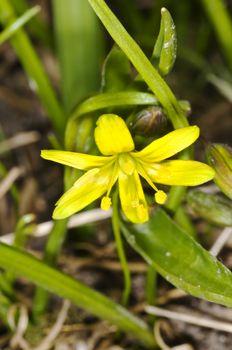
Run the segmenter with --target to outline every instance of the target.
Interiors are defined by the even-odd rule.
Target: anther
[[[167,196],[165,192],[161,190],[158,190],[155,194],[155,201],[159,204],[164,204],[167,198]]]
[[[101,201],[101,209],[106,211],[110,209],[112,202],[110,197],[106,196],[104,196]]]

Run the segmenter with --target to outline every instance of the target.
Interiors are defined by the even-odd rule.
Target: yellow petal
[[[92,155],[85,154],[73,152],[54,150],[42,150],[41,153],[41,157],[45,159],[50,160],[69,166],[73,167],[78,169],[85,170],[96,167],[100,167],[102,166],[113,159],[113,157],[94,156]]]
[[[165,159],[170,157],[191,145],[199,136],[199,128],[196,126],[191,126],[182,128],[175,130],[160,138],[154,141],[138,153],[133,153],[133,156],[137,158],[141,158],[145,161],[150,162],[158,162]]]
[[[107,190],[108,186],[112,179],[111,166],[106,166],[100,169],[96,168],[90,170],[76,181],[73,187],[64,194],[59,200],[56,205],[58,205],[54,211],[53,216],[54,219],[62,219],[67,217],[79,211],[104,194]],[[115,175],[114,182],[118,179]]]
[[[127,175],[121,171],[119,173],[119,193],[123,212],[128,219],[134,223],[142,223],[147,222],[149,218],[146,200],[144,194],[138,173],[136,171],[131,175]]]
[[[156,183],[165,184],[165,185],[194,186],[199,185],[208,181],[212,180],[214,176],[214,170],[206,164],[197,161],[185,160],[174,160],[172,161],[167,161],[157,165],[152,166],[148,164],[144,166],[151,179]]]
[[[111,155],[124,152],[131,152],[134,148],[134,143],[130,133],[123,119],[116,115],[112,114],[105,114],[100,117],[97,122],[97,126],[95,129],[95,141],[101,153],[105,155]]]

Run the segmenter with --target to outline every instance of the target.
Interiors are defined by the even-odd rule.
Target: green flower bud
[[[206,149],[207,160],[211,167],[215,169],[215,174],[214,181],[225,195],[232,199],[232,148],[227,145],[219,144],[209,144]]]
[[[198,190],[190,190],[187,195],[187,201],[192,210],[198,215],[208,221],[217,225],[224,226],[232,226],[232,206],[231,202],[227,199],[219,195],[211,194]]]
[[[163,113],[162,109],[161,108],[156,106],[152,106],[145,109],[141,111],[136,115],[134,120],[135,120],[133,125],[132,128],[135,133],[148,136],[163,131],[167,124],[167,120]]]

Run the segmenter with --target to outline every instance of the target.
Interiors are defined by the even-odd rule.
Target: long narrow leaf
[[[53,89],[50,83],[39,58],[34,49],[26,33],[23,29],[19,29],[11,38],[11,42],[22,64],[30,79],[31,84],[40,98],[48,112],[48,116],[53,124],[55,129],[62,135],[64,132],[65,121],[63,112],[57,100]],[[0,21],[5,27],[11,25],[16,19],[15,13],[13,8],[9,0],[0,0]]]
[[[0,267],[8,270],[31,281],[37,285],[61,297],[68,299],[78,306],[83,308],[91,313],[116,325],[123,331],[131,333],[138,339],[150,346],[154,345],[154,340],[145,323],[136,317],[121,306],[115,303],[106,297],[65,274],[52,268],[30,255],[0,242]]]
[[[94,14],[90,6],[86,0],[53,0],[54,21],[56,41],[60,66],[61,76],[61,90],[65,108],[68,112],[82,99],[90,94],[92,94],[98,90],[100,83],[100,64],[103,54],[102,50],[103,46],[102,37],[99,26],[99,22],[97,18]]]

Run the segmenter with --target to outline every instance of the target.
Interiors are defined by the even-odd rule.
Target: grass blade
[[[65,121],[63,111],[56,98],[56,96],[52,87],[45,72],[40,60],[33,47],[26,33],[23,29],[19,29],[11,38],[11,42],[24,68],[30,79],[31,84],[40,98],[43,104],[48,112],[48,115],[56,131],[62,136],[64,132]],[[13,8],[9,0],[0,0],[0,22],[6,27],[12,24],[16,19],[15,13]]]
[[[0,242],[0,266],[16,274],[24,277],[41,287],[64,298],[68,299],[75,304],[103,319],[107,320],[116,325],[125,332],[131,333],[138,339],[150,346],[154,346],[154,340],[152,335],[144,322],[136,317],[121,306],[115,303],[106,297],[65,274],[52,268],[30,255]]]
[[[82,99],[98,90],[100,82],[100,65],[102,57],[103,45],[98,20],[94,14],[90,6],[86,0],[53,0],[54,21],[56,42],[60,65],[61,79],[61,89],[65,110],[69,111]]]

